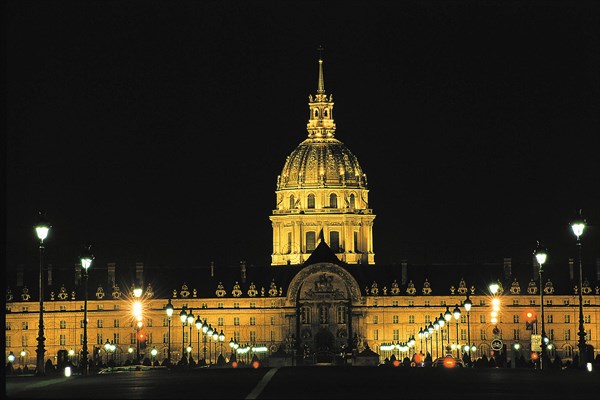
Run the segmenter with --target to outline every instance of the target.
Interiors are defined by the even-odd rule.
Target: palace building
[[[375,215],[369,202],[367,177],[354,154],[336,136],[332,95],[326,93],[322,59],[318,61],[317,94],[309,96],[308,136],[289,154],[277,179],[275,208],[269,217],[273,228],[273,248],[271,265],[210,265],[202,267],[162,270],[149,263],[138,263],[134,266],[91,265],[88,281],[88,347],[95,362],[112,359],[119,365],[137,356],[151,359],[150,350],[156,348],[159,362],[170,356],[173,363],[183,358],[190,346],[192,358],[215,362],[218,355],[229,358],[232,351],[228,343],[235,340],[247,354],[258,353],[263,357],[297,354],[297,362],[333,361],[340,354],[360,355],[372,350],[381,361],[394,355],[397,359],[417,352],[430,353],[433,358],[444,355],[448,349],[457,355],[468,343],[472,358],[503,353],[509,361],[523,355],[526,360],[539,347],[541,290],[543,294],[545,331],[549,339],[549,357],[570,360],[578,353],[579,301],[581,295],[586,344],[599,348],[600,300],[600,263],[585,265],[581,294],[579,287],[578,264],[572,260],[562,268],[540,274],[536,259],[526,264],[513,263],[512,258],[501,258],[495,263],[469,264],[416,264],[404,259],[393,265],[375,264],[373,228]],[[46,266],[44,298],[45,358],[57,364],[60,354],[73,350],[76,363],[83,343],[84,280],[81,266]],[[37,267],[21,268],[7,277],[5,322],[6,330],[5,357],[12,353],[17,357],[14,364],[35,367],[39,312],[39,300]],[[224,336],[224,341],[207,336],[193,324],[183,323],[179,316],[183,309]],[[142,327],[138,329],[133,313],[133,287],[142,286]],[[446,323],[427,338],[418,334],[441,319]],[[175,310],[170,320],[165,310],[170,301]],[[491,282],[499,285],[496,293],[489,292]],[[114,350],[105,351],[105,342],[114,343]],[[464,309],[467,298],[473,307]],[[414,337],[414,346],[406,345]],[[450,321],[443,317],[449,311]]]

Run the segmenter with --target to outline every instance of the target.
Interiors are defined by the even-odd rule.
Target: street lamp
[[[472,306],[472,303],[470,299],[468,293],[466,299],[463,303],[463,305],[467,314],[466,313],[467,319],[467,347],[468,347],[467,351],[467,355],[469,363],[471,362],[471,353],[470,348],[471,344],[470,337],[470,310]]]
[[[203,342],[203,357],[205,364],[206,362],[206,335],[209,327],[205,318],[202,324]]]
[[[211,339],[213,334],[213,329],[211,324],[209,324],[206,332],[206,336],[209,338],[207,339]],[[209,364],[212,364],[212,348],[209,342]]]
[[[45,216],[45,212],[39,210],[37,223],[35,227],[36,233],[39,240],[40,261],[39,274],[39,301],[40,305],[39,318],[39,327],[37,341],[38,343],[36,351],[37,355],[36,362],[36,376],[45,376],[45,369],[44,356],[45,350],[44,323],[43,315],[44,309],[43,300],[44,296],[43,277],[43,265],[44,241],[47,237],[51,226],[46,220]]]
[[[423,329],[423,335],[425,339],[425,358],[424,362],[427,358],[428,354],[428,344],[427,344],[430,333],[427,326]]]
[[[577,243],[579,262],[579,288],[578,292],[579,302],[579,330],[578,334],[579,338],[578,344],[579,352],[579,367],[582,368],[586,365],[586,343],[585,336],[583,307],[582,290],[582,254],[580,237],[583,233],[586,226],[586,220],[583,218],[581,209],[579,209],[575,218],[570,223],[573,232],[577,239]]]
[[[24,368],[25,362],[26,352],[24,349],[20,352],[21,362],[21,367]]]
[[[449,306],[446,306],[446,310],[443,316],[446,324],[447,324],[448,340],[448,347],[450,347],[450,323],[452,316],[451,312],[449,310]]]
[[[192,343],[193,345],[192,335],[192,331],[194,323],[194,318],[195,318],[193,314],[192,309],[189,309],[189,313],[187,315],[187,322],[189,326],[189,347],[193,349]],[[189,351],[189,362],[193,361],[193,357],[191,351]]]
[[[15,360],[15,356],[13,352],[11,350],[8,356],[8,360],[11,365],[13,364]]]
[[[217,343],[219,339],[219,332],[218,334],[216,327],[213,331],[213,333],[212,337],[214,342],[215,354],[215,365],[217,361]]]
[[[534,254],[539,265],[539,277],[541,312],[541,333],[542,341],[540,363],[540,370],[543,370],[544,361],[546,357],[546,346],[545,339],[546,335],[545,331],[544,308],[544,295],[542,275],[543,273],[543,266],[546,261],[547,257],[547,252],[545,248],[541,246],[539,240],[537,243],[537,247],[534,251],[533,255]]]
[[[197,329],[197,358],[198,364],[200,361],[200,333],[202,329],[202,322],[198,314],[196,321],[195,320],[195,325]]]
[[[104,349],[106,354],[106,364],[108,368],[109,356],[109,352],[111,348],[111,344],[108,339],[107,339],[104,345]]]
[[[170,336],[171,328],[171,318],[173,314],[174,310],[174,308],[171,302],[171,299],[169,299],[168,303],[165,308],[167,316],[168,316],[168,351],[167,364],[171,364],[171,340]]]
[[[88,322],[87,313],[88,291],[88,270],[91,266],[94,257],[91,251],[91,245],[87,245],[80,256],[81,265],[84,271],[84,317],[83,324],[84,330],[83,334],[82,363],[82,371],[83,375],[88,375],[88,358],[87,335],[87,330]]]
[[[423,346],[422,339],[424,334],[422,328],[420,328],[417,334],[420,340],[420,351],[422,354]]]
[[[225,336],[223,332],[223,330],[221,330],[218,337],[220,344],[220,353],[222,356],[223,348],[223,341],[225,340]]]
[[[180,319],[182,323],[182,362],[185,358],[185,327],[187,320],[187,314],[184,307],[181,311],[180,314]]]
[[[155,359],[158,352],[159,351],[155,348],[157,347],[152,347],[154,348],[150,351],[152,358],[152,363],[154,366],[155,362]]]
[[[128,348],[128,352],[131,357],[132,355],[134,350],[131,346]]]
[[[433,323],[433,326],[435,330],[436,338],[436,358],[439,358],[439,334],[440,326],[438,318],[436,318]]]
[[[456,321],[456,333],[457,347],[456,345],[457,351],[457,358],[461,358],[459,353],[460,349],[459,342],[459,320],[461,313],[457,303],[453,311],[453,315]]]

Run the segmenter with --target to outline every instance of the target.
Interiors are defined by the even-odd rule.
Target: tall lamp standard
[[[206,318],[205,318],[202,324],[203,342],[203,357],[205,364],[206,362],[206,337],[208,329],[209,328],[207,323]]]
[[[133,304],[133,313],[136,319],[136,354],[136,363],[139,363],[140,359],[140,331],[143,325],[142,318],[143,320],[143,307],[140,299],[143,293],[142,287],[138,284],[133,288],[133,293],[135,300]]]
[[[197,329],[197,361],[199,364],[200,360],[200,333],[202,329],[202,322],[199,315],[198,314],[196,321],[195,320],[195,325]]]
[[[424,329],[420,328],[417,334],[420,340],[420,351],[422,354],[423,350],[423,344],[422,340],[423,336],[423,330]]]
[[[438,318],[436,318],[433,323],[433,328],[435,329],[436,339],[436,358],[439,358],[439,333],[440,327]]]
[[[460,354],[459,337],[459,320],[461,313],[457,303],[453,311],[453,315],[456,321],[456,327],[457,353],[457,358],[460,358]]]
[[[423,335],[425,339],[425,356],[423,361],[424,363],[427,359],[428,353],[428,345],[429,331],[427,325],[423,330]]]
[[[212,337],[214,332],[211,324],[209,324],[206,333],[206,337],[210,340]],[[209,341],[209,364],[212,364],[212,348]]]
[[[446,306],[446,310],[444,314],[444,319],[447,325],[448,339],[448,346],[450,349],[450,323],[452,316],[451,312],[449,310],[449,306]]]
[[[220,346],[220,352],[221,356],[223,352],[223,341],[225,340],[225,336],[223,332],[223,330],[221,330],[219,334],[219,338]]]
[[[185,358],[186,353],[185,344],[185,328],[187,320],[187,314],[184,307],[182,309],[180,313],[180,319],[182,323],[182,362]]]
[[[189,313],[187,315],[187,322],[189,326],[189,346],[192,350],[193,346],[192,331],[194,323],[194,317],[192,309],[189,309]],[[191,350],[187,353],[189,353],[189,362],[193,361],[193,358]]]
[[[445,356],[444,346],[443,333],[443,328],[445,324],[445,320],[443,315],[441,312],[440,315],[437,320],[438,320],[439,329],[440,329],[441,338],[441,342],[442,356]]]
[[[586,365],[585,355],[586,357],[586,343],[585,336],[583,307],[582,290],[583,289],[582,282],[582,254],[580,237],[583,233],[586,226],[586,220],[583,218],[581,209],[579,209],[575,218],[570,223],[573,232],[577,239],[577,243],[579,262],[579,288],[578,292],[579,302],[579,330],[578,334],[579,338],[578,344],[579,352],[579,367],[582,368]]]
[[[80,257],[81,264],[84,271],[84,315],[83,324],[84,330],[83,334],[82,363],[82,374],[87,376],[88,372],[88,358],[87,335],[87,330],[88,322],[87,313],[88,291],[88,270],[91,266],[94,257],[91,251],[91,245],[86,246]]]
[[[470,310],[472,306],[472,303],[470,299],[468,294],[467,293],[467,297],[463,303],[464,308],[466,312],[467,322],[467,355],[469,363],[471,362],[471,351],[470,330]]]
[[[174,310],[174,308],[171,302],[171,299],[169,299],[168,303],[165,308],[168,319],[168,349],[167,360],[167,364],[171,363],[171,333],[171,318],[173,314]]]
[[[39,317],[39,327],[37,341],[38,342],[36,351],[37,355],[36,362],[36,376],[45,376],[45,369],[44,356],[45,350],[44,323],[44,318],[43,314],[44,310],[43,300],[44,296],[43,285],[43,266],[44,242],[48,235],[51,225],[46,220],[44,211],[40,211],[38,214],[38,220],[35,227],[36,233],[40,242],[39,245],[40,256],[39,279],[39,300],[40,306]]]
[[[217,362],[217,343],[219,339],[219,332],[218,334],[216,327],[213,331],[213,335],[212,337],[214,341],[214,346],[215,352],[214,350],[215,358],[215,365]]]
[[[534,254],[539,265],[539,277],[541,312],[541,334],[542,340],[541,349],[540,366],[540,370],[543,370],[544,361],[546,357],[546,339],[544,313],[544,296],[542,275],[543,273],[543,265],[546,261],[547,257],[547,252],[545,248],[541,246],[540,242],[538,241],[537,247],[534,252]]]
[[[430,352],[433,358],[433,333],[435,330],[435,329],[431,321],[427,327],[427,330],[429,334],[430,338]]]

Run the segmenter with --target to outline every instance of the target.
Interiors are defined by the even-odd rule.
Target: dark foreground
[[[151,399],[155,398],[208,399],[249,399],[253,398],[272,399],[416,399],[424,398],[437,399],[547,399],[595,399],[600,392],[600,373],[574,370],[543,371],[515,369],[465,369],[349,367],[313,366],[315,367],[240,369],[203,369],[184,371],[159,370],[120,372],[88,376],[56,377],[37,378],[30,376],[11,376],[6,379],[6,394],[8,398],[55,399]]]

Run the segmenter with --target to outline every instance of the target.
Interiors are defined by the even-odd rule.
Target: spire
[[[318,61],[319,65],[318,86],[316,96],[309,95],[309,102],[310,114],[309,121],[307,125],[308,134],[309,138],[330,138],[334,137],[335,129],[335,125],[332,114],[334,102],[333,102],[332,95],[328,96],[325,91],[324,85],[322,52],[323,48],[319,45],[319,59]]]
[[[323,47],[321,46],[320,45],[318,49],[319,53],[319,70],[318,83],[318,87],[317,94],[325,94],[324,84],[323,69],[323,64],[322,55]]]

